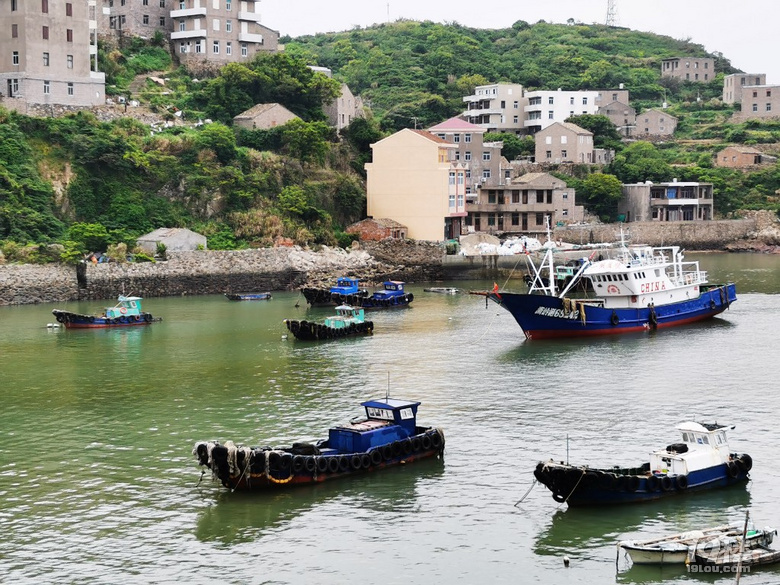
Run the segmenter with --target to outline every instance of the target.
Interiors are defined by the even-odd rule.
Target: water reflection
[[[415,507],[419,492],[443,474],[445,462],[441,459],[429,459],[416,462],[412,465],[388,469],[342,480],[334,480],[316,485],[300,486],[284,491],[269,491],[253,493],[241,492],[231,492],[205,479],[201,485],[201,495],[212,503],[200,514],[194,535],[202,542],[216,541],[226,545],[253,541],[267,532],[284,526],[304,515],[331,501],[343,501],[358,512],[363,511],[390,520],[397,515],[407,513]]]
[[[559,509],[552,515],[550,523],[538,536],[534,550],[538,555],[558,555],[562,554],[588,556],[588,549],[615,544],[619,540],[631,538],[645,538],[734,522],[739,523],[751,501],[750,493],[746,488],[747,483],[706,492],[685,494],[663,500],[622,506],[573,508]]]

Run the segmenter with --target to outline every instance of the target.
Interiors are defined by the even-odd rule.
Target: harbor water
[[[375,335],[317,343],[296,342],[281,322],[286,318],[322,319],[332,312],[328,308],[309,309],[297,292],[275,293],[271,301],[233,302],[219,296],[144,299],[144,308],[164,321],[129,330],[68,330],[52,327],[54,307],[93,313],[112,301],[0,307],[0,366],[4,401],[0,413],[0,583],[75,583],[404,584],[539,583],[554,584],[734,582],[734,574],[693,574],[684,567],[632,567],[615,542],[743,521],[748,510],[757,526],[780,527],[780,443],[777,333],[780,327],[780,256],[703,254],[697,256],[713,282],[735,281],[739,300],[725,313],[708,322],[645,334],[590,340],[527,341],[509,314],[480,296],[424,293],[432,283],[411,283],[412,308],[371,313]],[[262,494],[231,493],[200,470],[190,451],[200,439],[275,446],[327,437],[327,428],[361,414],[360,401],[384,395],[421,401],[418,422],[444,428],[447,443],[444,457],[348,479]],[[732,451],[749,453],[755,462],[748,485],[684,495],[652,503],[597,509],[568,509],[532,478],[537,461],[550,459],[602,466],[634,466],[646,461],[649,450],[679,441],[676,424],[688,420],[734,424],[729,436]],[[780,583],[780,567],[744,572],[741,584]],[[493,288],[493,281],[434,284],[479,289]],[[520,279],[500,286],[522,289]]]

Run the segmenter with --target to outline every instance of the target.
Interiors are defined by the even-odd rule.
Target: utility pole
[[[617,26],[618,22],[616,0],[608,0],[608,4],[606,20],[606,26]]]

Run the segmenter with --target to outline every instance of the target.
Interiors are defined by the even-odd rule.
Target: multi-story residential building
[[[428,129],[428,131],[456,147],[453,151],[454,160],[463,164],[466,171],[465,178],[465,192],[467,201],[476,199],[478,190],[481,186],[501,184],[505,180],[504,165],[502,161],[501,150],[503,146],[503,142],[484,142],[485,129],[479,126],[463,120],[458,117],[454,117]]]
[[[537,133],[535,137],[535,162],[543,164],[577,163],[582,164],[591,164],[595,162],[594,154],[593,133],[574,124],[566,122],[556,122]]]
[[[467,225],[477,232],[528,234],[543,234],[546,228],[545,217],[549,215],[551,225],[560,222],[578,222],[584,220],[584,208],[575,204],[575,191],[567,186],[564,181],[546,173],[528,173],[499,187],[488,187],[480,190],[478,202],[468,205]]]
[[[744,119],[753,118],[771,118],[780,116],[780,86],[776,85],[764,85],[760,86],[751,86],[743,88],[741,106],[741,113],[740,117]]]
[[[636,115],[636,128],[635,135],[643,137],[660,137],[673,135],[679,120],[666,112],[654,109],[650,109]]]
[[[618,101],[614,101],[598,108],[597,113],[608,117],[616,127],[619,133],[623,136],[628,137],[634,134],[636,123],[636,110],[626,103]]]
[[[612,102],[620,102],[626,104],[630,104],[629,90],[624,89],[622,83],[618,89],[613,89],[597,90],[596,105],[601,107]]]
[[[3,97],[3,105],[11,109],[22,109],[28,104],[42,104],[84,107],[105,104],[105,74],[98,71],[97,56],[97,0],[66,1],[62,0],[3,0],[0,4],[0,22],[4,31],[0,38],[0,93]]]
[[[564,91],[560,89],[556,91],[541,91],[525,92],[529,102],[525,109],[526,118],[523,126],[530,132],[535,133],[546,128],[555,122],[563,122],[571,116],[586,114],[596,114],[598,109],[597,100],[599,92],[595,91]]]
[[[119,36],[125,35],[151,37],[158,31],[165,33],[170,39],[172,51],[182,63],[190,65],[207,63],[219,65],[234,62],[249,61],[257,52],[274,52],[278,50],[279,33],[261,24],[261,18],[258,10],[259,0],[102,0],[104,17],[101,23],[101,34]]]
[[[522,133],[524,129],[524,107],[527,101],[523,96],[523,86],[518,84],[490,84],[476,87],[473,95],[461,98],[467,105],[467,110],[460,116],[465,120],[492,132]]]
[[[427,131],[404,129],[371,145],[372,151],[372,162],[365,164],[367,176],[367,213],[369,217],[380,219],[391,219],[407,228],[407,236],[414,239],[438,241],[459,237],[462,232],[462,223],[466,213],[465,190],[466,165],[454,159],[455,145]]]
[[[715,61],[711,58],[689,57],[676,57],[662,60],[661,69],[661,76],[675,78],[686,81],[706,83],[713,80],[715,76]]]
[[[618,204],[618,214],[624,215],[627,222],[657,221],[662,222],[711,220],[713,216],[713,187],[712,183],[678,182],[676,179],[668,183],[655,183],[623,184],[623,197]]]
[[[724,76],[724,83],[722,97],[722,101],[727,104],[740,103],[741,101],[743,89],[748,86],[757,86],[766,84],[766,74],[762,73],[754,74],[738,73]]]

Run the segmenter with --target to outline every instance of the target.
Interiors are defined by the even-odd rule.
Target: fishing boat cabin
[[[682,442],[669,445],[666,449],[653,452],[650,456],[650,472],[658,472],[670,475],[686,475],[690,472],[724,464],[730,461],[731,455],[726,436],[726,431],[734,428],[716,424],[702,424],[694,422],[687,422],[677,426],[682,436]]]
[[[341,453],[366,452],[373,448],[412,437],[416,432],[416,415],[420,402],[401,400],[388,398],[384,400],[370,400],[360,404],[365,407],[366,416],[365,420],[351,422],[346,425],[330,428],[327,447]]]

